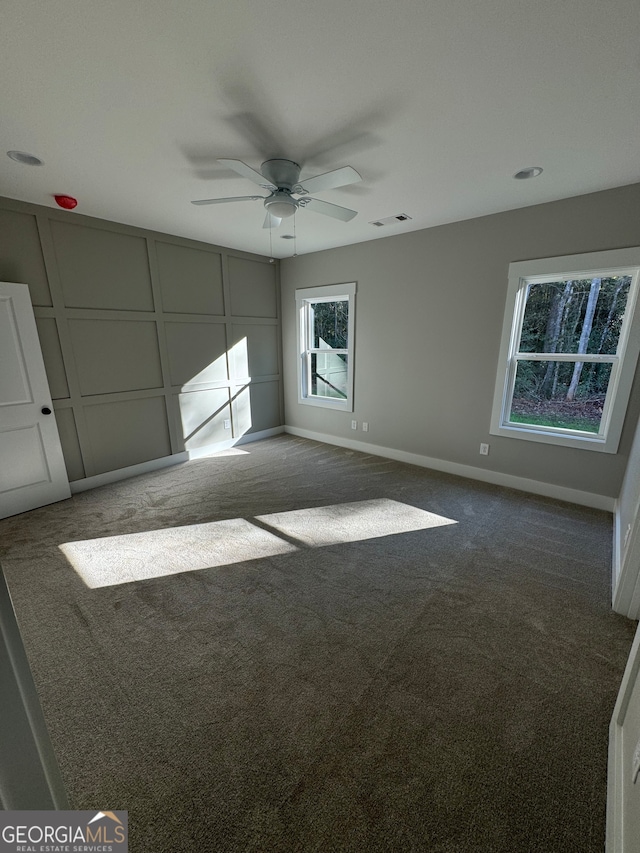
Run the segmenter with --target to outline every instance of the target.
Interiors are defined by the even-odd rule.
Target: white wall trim
[[[339,284],[325,285],[295,290],[295,299],[297,318],[297,365],[298,403],[302,405],[316,406],[321,408],[353,412],[353,402],[355,333],[355,313],[357,282]],[[310,354],[313,346],[312,341],[313,333],[309,326],[310,318],[308,312],[310,304],[314,302],[324,302],[346,297],[348,301],[348,316],[347,349],[342,351],[347,353],[347,399],[316,396],[311,393],[311,369]]]
[[[189,455],[185,452],[172,455],[103,473],[71,482],[70,485],[72,494],[81,492],[150,472],[188,461]]]
[[[614,518],[613,565],[613,585],[612,606],[615,611],[632,619],[637,620],[640,616],[640,507],[637,506],[631,523],[628,532],[622,529],[622,518],[620,501],[617,501]]]
[[[290,434],[371,454],[451,474],[569,502],[592,508],[613,512],[616,500],[611,497],[569,488],[454,462],[429,457],[404,451],[371,444],[285,425],[284,431]]]
[[[186,462],[192,459],[197,459],[237,446],[281,434],[285,431],[283,425],[242,436],[237,439],[220,442],[190,451],[185,451],[165,457],[134,465],[71,482],[70,485],[72,494],[81,492],[168,467]]]
[[[622,524],[621,513],[621,503],[620,498],[616,499],[613,512],[614,516],[613,531],[612,554],[612,595],[613,609],[615,610],[615,603],[620,584],[619,584],[622,562],[623,543],[621,529]]]
[[[240,445],[286,433],[375,455],[492,484],[611,512],[616,512],[617,500],[611,497],[564,487],[539,481],[425,456],[404,451],[285,425],[260,431],[191,451],[187,451],[136,465],[74,481],[70,485],[73,494],[174,465],[213,454]],[[614,558],[617,552],[614,541]]]
[[[625,782],[631,784],[630,779],[624,780],[623,744],[623,728],[626,714],[640,668],[640,626],[636,632],[614,709],[609,730],[609,743],[607,789],[606,853],[624,853],[629,848],[625,847],[623,831]]]
[[[0,729],[0,805],[3,810],[69,810],[70,806],[50,739],[4,575],[0,566],[0,671],[2,690],[3,720]]]
[[[637,297],[640,280],[640,247],[629,248],[515,262],[509,265],[508,287],[491,419],[490,434],[575,448],[610,453],[617,452],[640,349],[640,332],[637,321],[638,301]],[[516,360],[519,344],[520,332],[524,319],[527,288],[530,283],[578,277],[589,278],[605,274],[630,275],[631,285],[617,349],[611,364],[611,375],[598,435],[578,435],[574,432],[531,427],[524,424],[516,425],[508,421],[514,389]],[[560,354],[557,358],[572,360],[577,356],[576,352],[569,354]]]
[[[284,433],[284,426],[272,428],[244,435],[237,439],[231,439],[186,452],[189,460],[203,458],[222,451],[229,449],[233,447],[250,443],[280,434]]]

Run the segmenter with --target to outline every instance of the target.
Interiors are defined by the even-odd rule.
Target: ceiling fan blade
[[[346,222],[358,215],[356,211],[317,199],[304,198],[302,206],[315,212],[329,216]]]
[[[246,164],[242,161],[233,159],[219,159],[218,162],[227,166],[243,177],[244,177],[265,188],[272,189],[277,188],[261,174]]]
[[[207,205],[234,202],[246,200],[257,200],[265,198],[264,196],[255,195],[251,196],[219,198],[197,200],[190,202],[195,205]]]
[[[341,168],[306,179],[297,184],[293,191],[298,193],[300,190],[311,193],[330,189],[334,189],[361,181],[362,179],[358,172],[350,166],[346,166]]]
[[[268,212],[267,213],[263,224],[263,228],[276,228],[280,226],[282,219],[274,216]]]

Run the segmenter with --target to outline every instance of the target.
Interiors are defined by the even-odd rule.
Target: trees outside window
[[[512,264],[499,371],[497,380],[491,433],[616,452],[638,354],[638,334],[633,322],[640,261],[640,249],[610,252]]]
[[[295,291],[299,318],[298,329],[299,375],[299,402],[349,411],[353,411],[353,341],[355,298],[355,282]]]

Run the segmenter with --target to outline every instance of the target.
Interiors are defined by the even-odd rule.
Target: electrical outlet
[[[224,429],[227,430],[231,428],[231,423],[230,419],[225,419],[224,422]]]
[[[481,443],[480,446],[480,455],[485,455],[485,456],[489,455],[489,444],[487,443]]]
[[[364,432],[368,432],[369,428],[369,426],[368,422],[362,422],[362,429]]]
[[[351,426],[352,430],[357,430],[357,422],[356,420],[352,420],[351,422]]]

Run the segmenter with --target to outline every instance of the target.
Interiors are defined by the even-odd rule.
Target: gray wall
[[[0,198],[0,279],[29,285],[70,481],[87,477],[277,427],[282,424],[282,399],[278,269],[265,258],[15,201]],[[225,420],[231,421],[231,430],[223,428]]]
[[[636,378],[618,455],[571,449],[488,435],[510,262],[640,245],[640,184],[630,186],[284,260],[281,264],[285,403],[285,424],[343,439],[359,439],[377,445],[611,497],[618,496],[640,408],[640,381]],[[297,403],[295,289],[357,280],[354,413],[339,413]],[[490,456],[479,456],[479,442],[490,442]],[[360,432],[361,421],[369,421],[369,433]],[[351,419],[358,419],[358,433],[350,429]]]

